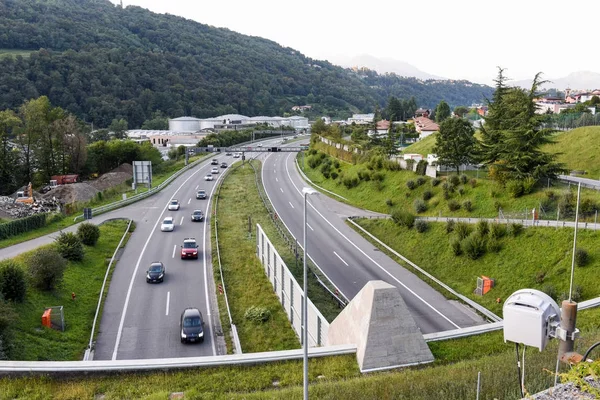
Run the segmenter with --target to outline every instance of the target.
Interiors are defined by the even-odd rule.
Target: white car
[[[219,173],[219,169],[215,167],[213,169],[212,167],[211,174],[217,174]]]
[[[240,153],[234,153],[233,157],[236,158],[240,158]]]
[[[180,205],[177,199],[172,199],[168,206],[168,210],[171,211],[175,211],[180,209]]]
[[[174,226],[173,217],[166,217],[163,221],[161,225],[161,231],[166,232],[171,232],[174,230]]]
[[[204,179],[206,181],[213,181],[214,179],[212,175],[213,174],[207,174]]]
[[[260,143],[259,142],[258,147],[263,147],[263,145],[264,144]]]

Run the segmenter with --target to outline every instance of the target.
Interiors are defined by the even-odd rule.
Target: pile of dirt
[[[128,173],[132,178],[133,174],[133,167],[131,164],[127,163],[123,163],[118,167],[108,172],[121,172]]]
[[[62,203],[66,204],[76,202],[88,201],[96,196],[99,191],[93,186],[87,183],[76,183],[57,186],[47,193],[45,193],[41,198],[48,199],[56,198]]]
[[[102,175],[98,178],[92,181],[87,182],[99,191],[103,191],[111,187],[113,187],[125,182],[133,177],[133,168],[131,164],[125,163],[118,167]]]

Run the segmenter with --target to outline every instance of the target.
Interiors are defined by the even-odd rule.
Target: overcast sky
[[[463,79],[490,84],[497,71],[496,66],[506,67],[506,75],[512,79],[530,79],[540,70],[547,79],[563,77],[574,71],[589,71],[600,72],[600,52],[597,47],[598,27],[597,23],[600,12],[600,0],[572,0],[567,2],[556,0],[431,0],[427,1],[405,0],[375,0],[367,1],[345,0],[299,0],[295,1],[257,0],[123,0],[124,6],[137,5],[158,13],[178,15],[202,23],[272,40],[284,46],[291,47],[314,59],[325,59],[334,62],[342,56],[349,57],[367,54],[382,58],[392,58],[409,63],[428,73],[452,79]],[[110,0],[116,4],[121,0]]]

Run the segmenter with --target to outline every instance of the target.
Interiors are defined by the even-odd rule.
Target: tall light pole
[[[304,400],[308,400],[308,328],[307,324],[308,320],[307,315],[308,296],[307,287],[307,199],[308,195],[319,194],[316,190],[310,187],[303,187],[302,192],[304,197],[303,240],[304,247],[303,264],[303,289],[304,293],[303,300],[303,313],[302,317],[303,333],[303,386]]]

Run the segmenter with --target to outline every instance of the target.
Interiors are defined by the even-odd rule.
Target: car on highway
[[[171,211],[175,211],[180,209],[180,204],[178,200],[174,199],[172,199],[169,204],[168,206],[168,210]]]
[[[264,144],[260,143],[259,142],[258,147],[263,147],[263,145]]]
[[[226,162],[222,162],[220,166],[222,168],[227,168],[228,166]]]
[[[191,221],[194,222],[200,222],[204,220],[204,215],[202,211],[203,210],[194,210],[191,215]]]
[[[203,318],[201,312],[196,308],[188,307],[181,313],[180,322],[180,335],[181,343],[192,342],[204,342],[204,332],[203,328],[204,324]]]
[[[215,167],[213,167],[211,171],[211,174],[217,174],[219,173],[219,169]]]
[[[195,238],[185,238],[183,242],[183,245],[181,245],[181,259],[185,259],[190,258],[197,259],[198,257],[198,246]]]
[[[218,160],[216,159],[212,159],[211,164],[212,165],[218,165]]]
[[[203,189],[201,189],[197,191],[196,195],[196,199],[206,199],[207,197],[206,191]],[[212,175],[211,176],[212,178]]]
[[[214,179],[212,175],[212,173],[211,175],[210,173],[206,175],[204,179],[206,181],[213,181]]]
[[[161,231],[166,232],[172,232],[174,229],[174,224],[173,217],[166,217],[161,224]]]
[[[231,152],[227,152],[226,155],[227,156],[232,156],[232,153]]]
[[[240,158],[240,153],[236,153],[232,156],[235,158]]]
[[[158,282],[164,282],[164,276],[166,271],[163,263],[158,261],[156,262],[152,262],[146,273],[146,279],[147,283]]]

